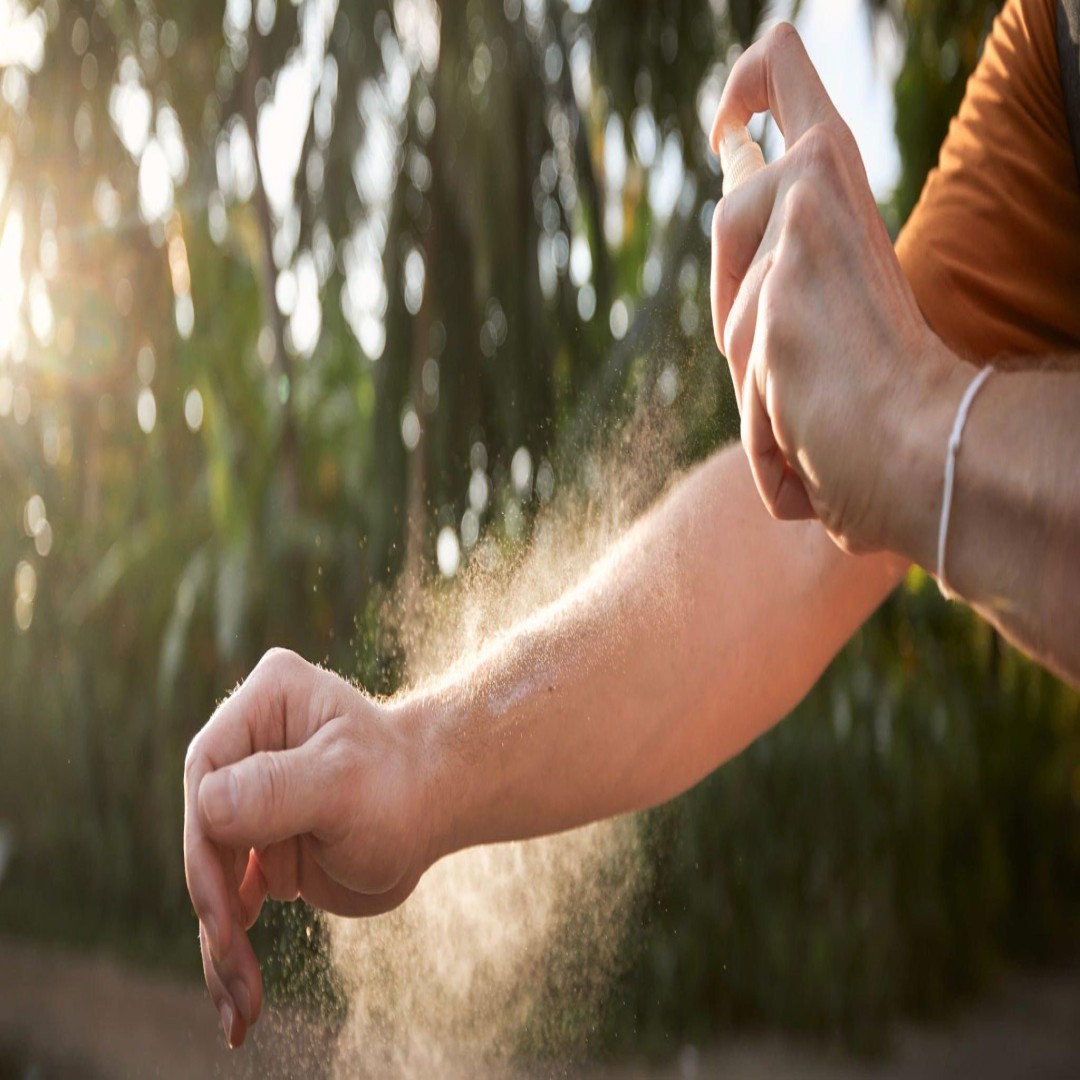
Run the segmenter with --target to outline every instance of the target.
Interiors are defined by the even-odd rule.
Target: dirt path
[[[0,1079],[65,1077],[80,1080],[138,1077],[316,1077],[327,1073],[332,1036],[287,1012],[274,1011],[262,1021],[243,1052],[230,1055],[222,1046],[205,993],[186,981],[132,970],[109,958],[74,955],[0,937]],[[687,1047],[676,1061],[658,1070],[631,1063],[593,1070],[580,1080],[625,1080],[655,1076],[671,1080],[696,1077],[772,1078],[797,1076],[817,1080],[925,1080],[975,1076],[987,1080],[1036,1076],[1049,1080],[1080,1077],[1080,968],[1064,972],[1014,975],[949,1026],[905,1027],[899,1031],[891,1058],[871,1064],[771,1036],[741,1037],[701,1052]]]
[[[198,986],[185,980],[130,968],[109,957],[74,954],[0,937],[0,1080],[9,1076],[62,1077],[80,1080],[156,1077],[166,1080],[194,1077],[259,1077],[318,1076],[327,1070],[329,1037],[295,1016],[279,1010],[263,1018],[269,1022],[243,1052],[230,1054],[223,1043],[207,994]],[[12,1061],[19,1058],[19,1071],[4,1073],[4,1049]]]

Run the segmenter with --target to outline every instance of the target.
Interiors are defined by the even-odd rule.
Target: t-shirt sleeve
[[[1036,355],[1077,349],[1080,344],[1080,184],[1068,132],[1056,50],[1053,0],[1009,0],[996,21],[941,150],[938,166],[929,176],[916,206],[896,243],[897,254],[928,323],[955,350],[968,357],[986,359],[1005,353]]]

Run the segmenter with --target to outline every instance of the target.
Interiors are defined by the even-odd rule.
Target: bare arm
[[[1021,648],[1076,685],[1080,685],[1080,355],[1065,362],[1073,370],[1018,370],[996,372],[978,395],[966,424],[958,457],[945,569],[948,585]],[[946,447],[958,404],[976,369],[944,351],[927,380],[922,419],[906,428],[902,453],[895,457],[897,490],[905,493],[890,528],[890,545],[925,566],[935,568]]]
[[[836,549],[818,522],[778,523],[762,507],[740,447],[721,451],[678,483],[569,594],[491,644],[474,662],[415,695],[381,706],[339,678],[288,653],[272,652],[215,714],[190,747],[185,776],[185,860],[189,890],[198,917],[207,984],[231,1043],[239,1044],[261,1008],[261,979],[244,930],[255,920],[264,898],[303,899],[340,915],[376,914],[401,903],[433,860],[461,846],[557,831],[611,814],[658,803],[686,789],[776,722],[805,694],[828,661],[898,580],[904,565],[893,557],[854,558]]]
[[[831,658],[898,580],[905,564],[893,557],[856,558],[839,552],[818,522],[778,523],[761,507],[743,453],[731,447],[693,471],[603,559],[577,588],[486,650],[472,666],[402,704],[402,711],[429,724],[438,753],[440,806],[434,848],[437,854],[478,843],[533,836],[662,802],[689,788],[783,717],[807,692]]]
[[[715,145],[726,124],[745,124],[752,114],[770,108],[785,136],[786,153],[720,201],[714,226],[713,311],[717,337],[729,359],[743,418],[742,438],[762,500],[779,519],[818,517],[839,546],[855,551],[894,550],[936,573],[947,445],[960,402],[977,369],[955,356],[925,322],[880,219],[854,139],[831,103],[794,29],[782,24],[740,57],[725,86],[713,135]],[[1029,654],[1080,685],[1080,356],[1051,371],[1032,358],[1026,370],[994,375],[974,403],[958,460],[945,578],[950,586]]]

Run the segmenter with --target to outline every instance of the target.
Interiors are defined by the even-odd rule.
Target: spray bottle
[[[766,166],[760,146],[751,138],[746,127],[739,125],[729,125],[722,130],[719,143],[720,158],[723,175],[722,195],[726,196],[754,173]]]

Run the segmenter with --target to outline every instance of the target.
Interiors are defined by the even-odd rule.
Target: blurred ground
[[[190,982],[130,969],[109,958],[76,955],[0,938],[0,1078],[90,1078],[245,1076],[318,1076],[328,1069],[330,1033],[287,1012],[271,1012],[241,1053],[231,1055],[223,1048],[206,995]],[[1034,1076],[1050,1080],[1080,1077],[1080,967],[1057,972],[1015,973],[950,1025],[902,1026],[887,1061],[867,1062],[774,1036],[742,1036],[710,1049],[685,1048],[677,1060],[660,1069],[632,1062],[590,1070],[579,1080],[631,1080],[637,1078],[733,1077],[751,1079],[797,1076],[818,1080],[908,1080],[968,1076],[989,1080]]]

